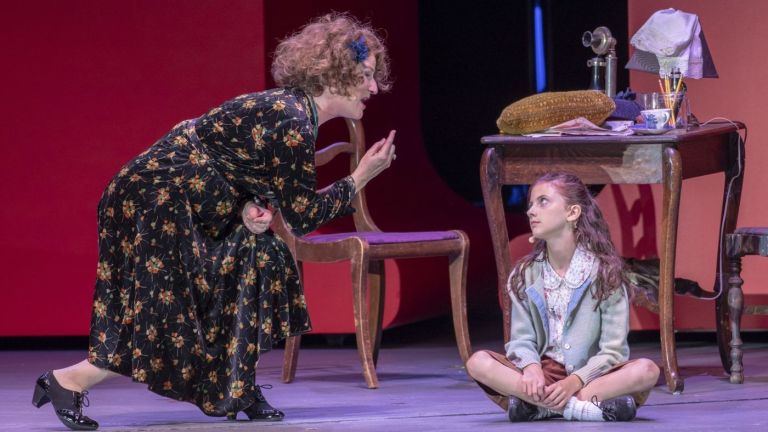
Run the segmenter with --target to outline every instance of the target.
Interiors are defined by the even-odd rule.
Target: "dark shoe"
[[[606,421],[629,421],[635,418],[637,409],[634,398],[630,396],[622,396],[598,402],[595,395],[592,399],[592,403],[598,406],[603,411],[603,419]]]
[[[539,412],[538,407],[526,402],[515,396],[509,396],[509,406],[507,411],[508,417],[510,422],[515,422],[532,421],[537,419]]]
[[[272,389],[272,385],[266,384],[268,385],[255,385],[255,402],[242,411],[247,415],[249,420],[254,421],[281,421],[284,417],[284,413],[269,404],[261,392],[261,388]],[[227,415],[228,420],[236,420],[237,413],[232,413]]]
[[[39,377],[36,382],[32,402],[35,407],[39,408],[45,404],[51,402],[57,416],[64,425],[73,430],[96,430],[99,426],[97,422],[82,414],[82,406],[88,406],[87,391],[81,393],[68,390],[62,387],[56,380],[52,371],[48,371]]]

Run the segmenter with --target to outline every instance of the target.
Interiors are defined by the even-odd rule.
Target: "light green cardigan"
[[[628,359],[629,351],[627,336],[629,329],[629,302],[625,288],[617,289],[596,308],[597,301],[592,297],[592,290],[598,266],[596,265],[590,277],[574,291],[565,316],[562,344],[566,373],[577,375],[585,385],[604,374],[613,366]],[[505,346],[507,357],[521,369],[532,363],[539,363],[547,348],[549,338],[547,312],[542,278],[543,261],[534,261],[530,267],[525,271],[526,297],[522,302],[510,291],[512,303],[511,312],[511,339]]]

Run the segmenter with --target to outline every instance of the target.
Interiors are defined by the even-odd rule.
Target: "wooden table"
[[[484,152],[481,162],[481,181],[486,211],[492,239],[497,270],[499,296],[503,311],[505,341],[509,341],[510,327],[510,300],[506,292],[505,285],[512,266],[508,247],[509,239],[501,193],[501,185],[530,184],[543,173],[550,171],[566,171],[577,175],[587,184],[663,184],[662,237],[660,244],[660,270],[659,303],[661,350],[667,384],[670,390],[676,393],[683,392],[684,382],[678,371],[674,334],[673,300],[677,228],[682,180],[720,172],[725,172],[723,205],[717,255],[719,263],[723,251],[724,234],[734,231],[737,220],[744,168],[744,146],[736,131],[745,125],[713,124],[688,130],[675,130],[663,135],[647,136],[571,136],[534,138],[521,136],[495,135],[483,137],[481,142],[488,147]],[[718,343],[724,368],[730,370],[728,347],[731,337],[727,296],[725,292],[716,302]],[[714,293],[721,291],[719,269],[716,269]]]

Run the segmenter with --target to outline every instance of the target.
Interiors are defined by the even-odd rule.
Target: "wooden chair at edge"
[[[449,261],[450,292],[454,329],[461,360],[465,364],[471,352],[466,313],[466,283],[469,247],[469,239],[463,231],[383,232],[375,225],[368,211],[365,190],[360,190],[353,199],[353,206],[357,211],[352,215],[356,231],[352,232],[299,237],[292,233],[278,213],[272,228],[285,240],[294,256],[301,278],[302,274],[302,262],[335,262],[350,260],[352,272],[353,308],[357,347],[367,388],[378,388],[378,379],[375,371],[380,346],[385,289],[384,259],[392,259],[446,256]],[[317,168],[326,164],[339,155],[346,154],[350,156],[350,173],[355,169],[366,150],[364,131],[361,121],[346,119],[350,141],[334,143],[316,152],[315,159]],[[294,380],[296,371],[301,336],[292,336],[286,342],[282,379],[286,384]]]
[[[753,305],[745,307],[742,286],[745,281],[741,278],[742,258],[746,256],[768,256],[768,227],[742,227],[725,236],[725,272],[728,277],[727,301],[730,312],[731,337],[729,347],[729,358],[724,360],[730,360],[730,383],[740,384],[744,381],[742,340],[741,335],[741,321],[742,315],[768,315],[768,305]]]

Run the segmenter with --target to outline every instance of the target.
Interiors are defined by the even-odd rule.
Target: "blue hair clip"
[[[355,62],[360,63],[366,60],[369,54],[369,50],[365,42],[365,37],[361,35],[358,39],[349,43],[349,46],[353,53],[354,58]]]

